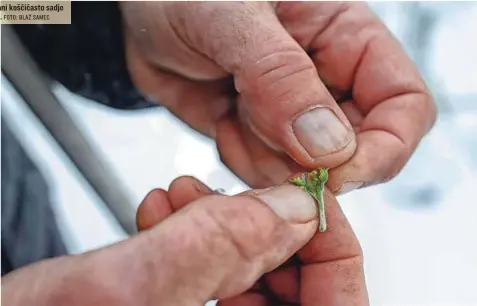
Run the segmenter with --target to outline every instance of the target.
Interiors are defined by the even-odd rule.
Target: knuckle
[[[411,154],[403,147],[399,150],[397,150],[392,154],[385,158],[387,159],[381,164],[382,168],[375,168],[375,173],[383,173],[380,177],[378,175],[376,184],[383,183],[387,182],[395,178],[402,170],[409,159]]]
[[[258,200],[249,196],[226,197],[220,195],[216,195],[209,201],[203,207],[204,220],[209,230],[209,236],[213,236],[213,239],[220,241],[221,249],[228,248],[230,253],[231,252],[243,260],[250,262],[259,257],[267,250],[267,246],[274,240],[274,237],[279,230],[276,218],[272,218],[272,216]]]
[[[273,52],[262,57],[252,65],[250,80],[252,84],[250,84],[252,89],[263,91],[272,92],[274,97],[280,97],[289,93],[291,85],[300,85],[296,82],[310,78],[310,75],[316,74],[316,68],[311,60],[302,49],[297,49],[293,46],[286,46],[281,50]],[[290,86],[283,86],[287,82]]]
[[[315,99],[313,93],[318,91],[319,85],[317,72],[313,62],[302,49],[285,42],[274,50],[263,55],[249,65],[244,65],[242,72],[236,76],[236,86],[243,99],[248,101],[249,111],[253,116],[255,122],[260,129],[264,129],[271,134],[284,135],[287,131],[289,118],[301,109],[310,105]],[[271,133],[271,131],[280,131],[280,133]],[[260,117],[260,122],[255,119]]]
[[[409,107],[413,107],[409,110],[412,111],[416,121],[420,122],[419,126],[420,128],[416,132],[419,139],[415,139],[418,141],[428,132],[432,129],[437,119],[437,106],[434,98],[432,94],[427,90],[422,90],[415,93],[418,103],[414,103]]]
[[[437,106],[433,97],[431,93],[428,93],[426,97],[427,113],[429,120],[429,124],[427,128],[427,131],[429,131],[435,124],[437,120],[438,114],[437,110]]]
[[[402,140],[393,134],[385,131],[378,131],[386,134],[368,143],[363,146],[358,146],[355,156],[346,167],[348,173],[357,181],[359,176],[364,179],[364,185],[361,187],[366,187],[383,183],[390,181],[398,175],[409,159],[412,153]],[[348,177],[343,180],[348,180]]]

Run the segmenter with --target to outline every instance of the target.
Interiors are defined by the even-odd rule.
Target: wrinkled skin
[[[2,278],[2,302],[6,305],[68,306],[96,305],[113,306],[192,305],[202,306],[207,300],[220,299],[220,305],[248,305],[252,306],[271,305],[348,305],[365,306],[369,304],[363,270],[362,252],[357,239],[333,195],[327,191],[326,197],[329,228],[325,233],[316,233],[318,224],[316,206],[312,197],[295,186],[285,185],[263,190],[254,190],[232,197],[215,194],[203,184],[191,177],[180,177],[173,182],[168,191],[157,189],[148,194],[138,209],[137,222],[140,233],[126,240],[95,251],[73,256],[66,256],[43,261],[15,271]]]
[[[250,306],[281,305],[328,305],[347,305],[364,306],[369,304],[364,275],[362,251],[356,236],[333,195],[328,190],[325,194],[329,227],[324,233],[316,232],[317,218],[301,225],[311,225],[311,239],[291,257],[292,253],[284,257],[288,260],[278,267],[270,267],[259,279],[240,288],[237,284],[242,282],[245,277],[239,273],[230,275],[234,267],[241,266],[232,258],[225,258],[223,265],[217,264],[213,266],[219,273],[226,273],[230,277],[221,286],[228,286],[227,292],[218,291],[214,298],[220,298],[219,306],[246,305]],[[156,200],[166,196],[163,191],[157,190],[149,194],[139,207],[137,217],[138,229],[143,230],[151,229],[171,214],[192,205],[200,199],[205,199],[212,194],[211,190],[199,181],[189,177],[181,177],[173,182],[167,195],[168,203]],[[288,238],[278,235],[269,237],[265,243],[259,239],[248,239],[243,245],[239,242],[234,245],[243,246],[242,254],[247,254],[253,249],[267,250],[274,254],[272,258],[278,259],[280,239],[286,240]],[[247,222],[236,221],[237,228],[228,232],[239,239],[247,232]],[[267,232],[268,216],[260,214],[257,219],[261,228],[253,234],[262,237],[260,233]],[[245,256],[244,260],[251,260],[250,265],[261,256],[257,252],[255,257],[249,258]],[[222,253],[219,249],[204,250],[213,254]],[[301,239],[308,234],[303,228]],[[190,232],[197,231],[191,224]],[[235,227],[231,220],[229,229]],[[281,227],[276,227],[274,231],[279,232]]]
[[[393,36],[364,3],[349,2],[122,2],[122,8],[126,26],[127,58],[130,71],[135,83],[145,95],[158,100],[179,118],[196,130],[215,139],[222,161],[235,173],[252,187],[266,187],[284,182],[289,176],[299,171],[325,167],[332,168],[327,186],[335,193],[342,193],[364,186],[384,182],[392,178],[402,169],[421,139],[433,125],[436,113],[432,97],[415,67]],[[298,118],[308,111],[321,109],[299,122]]]
[[[325,197],[329,227],[326,232],[317,234],[316,205],[308,194],[293,186],[281,186],[230,197],[214,194],[202,184],[191,178],[182,178],[173,182],[169,191],[155,190],[148,195],[139,208],[137,219],[141,233],[127,240],[90,253],[47,260],[14,272],[2,278],[2,301],[9,305],[179,305],[202,305],[205,300],[219,298],[222,305],[368,305],[360,246],[333,194],[389,180],[400,171],[435,120],[435,107],[427,88],[413,64],[386,28],[363,3],[313,2],[121,2],[126,28],[126,43],[128,66],[135,83],[144,94],[158,100],[179,118],[196,130],[215,139],[221,158],[230,169],[254,188],[280,184],[297,171],[322,167],[331,168]]]

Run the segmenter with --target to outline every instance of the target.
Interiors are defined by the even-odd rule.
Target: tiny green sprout
[[[318,205],[319,219],[319,231],[322,232],[326,231],[327,226],[326,219],[324,197],[324,191],[325,185],[328,179],[328,168],[320,168],[309,173],[294,177],[289,181],[293,184],[299,187],[303,190],[309,193],[316,201]]]

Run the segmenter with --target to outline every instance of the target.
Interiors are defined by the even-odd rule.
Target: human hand
[[[236,198],[241,201],[234,203],[234,198],[215,195],[203,184],[191,177],[181,177],[173,182],[168,193],[160,189],[149,193],[138,209],[137,222],[139,231],[149,230],[158,231],[162,223],[175,215],[189,212],[195,222],[188,222],[182,225],[182,230],[177,230],[175,238],[179,241],[181,251],[170,250],[187,266],[195,266],[194,272],[184,271],[182,283],[184,287],[176,289],[175,304],[185,305],[184,301],[194,301],[201,305],[204,301],[187,295],[188,284],[198,288],[210,287],[202,296],[208,299],[220,299],[219,305],[310,305],[369,305],[363,271],[362,253],[359,243],[334,196],[326,193],[327,211],[330,227],[326,232],[316,234],[316,205],[305,192],[289,185],[267,190],[247,192]],[[245,195],[261,196],[263,201],[268,202],[274,213],[259,202],[246,200]],[[207,214],[191,213],[195,207],[197,211],[201,205]],[[172,274],[182,273],[171,263]],[[295,221],[283,223],[283,219],[277,218],[278,215]],[[217,226],[218,232],[211,233],[206,230]],[[208,222],[201,222],[203,216]],[[315,219],[309,219],[314,214]]]
[[[149,193],[138,210],[138,225],[142,232],[124,241],[90,253],[51,259],[20,269],[2,278],[2,302],[8,306],[25,305],[49,306],[66,305],[101,305],[110,306],[136,305],[140,306],[159,305],[202,305],[209,299],[221,299],[220,305],[263,305],[273,297],[275,302],[296,303],[303,305],[368,305],[363,271],[361,250],[359,244],[334,197],[327,195],[329,231],[315,235],[317,224],[315,203],[308,194],[291,185],[285,185],[265,190],[257,190],[231,197],[212,193],[195,179],[184,177],[173,182],[168,192],[159,189]],[[296,258],[285,261],[298,251]]]
[[[422,138],[432,126],[435,119],[435,106],[426,86],[409,58],[387,29],[364,3],[344,2],[122,2],[121,6],[125,21],[127,58],[132,78],[144,94],[157,100],[194,129],[215,139],[222,161],[249,185],[258,188],[279,184],[295,172],[323,167],[332,168],[327,186],[335,193],[389,180],[401,170]]]

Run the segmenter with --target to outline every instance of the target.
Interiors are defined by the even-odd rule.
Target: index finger
[[[329,228],[324,232],[318,233],[298,252],[298,256],[302,263],[300,284],[301,288],[300,297],[301,305],[309,306],[314,305],[365,305],[369,304],[363,268],[363,260],[362,251],[357,238],[334,196],[327,189],[325,196]]]
[[[349,161],[331,171],[328,185],[334,192],[347,189],[351,186],[356,187],[386,181],[393,177],[402,169],[422,138],[431,128],[435,120],[436,112],[433,100],[425,84],[411,60],[397,41],[375,14],[364,3],[348,2],[344,3],[314,2],[310,3],[282,3],[276,12],[284,25],[303,47],[309,50],[319,74],[333,89],[343,92],[351,92],[352,100],[364,117],[357,134],[357,150]],[[298,23],[297,15],[301,17]]]

